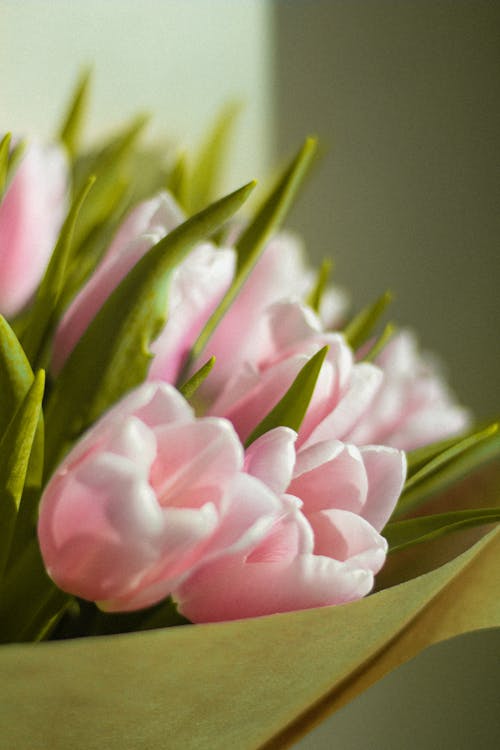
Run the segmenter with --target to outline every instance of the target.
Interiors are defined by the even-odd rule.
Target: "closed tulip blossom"
[[[129,215],[121,226],[103,259],[93,274],[68,307],[55,334],[52,365],[54,371],[58,372],[84,332],[106,300],[135,264],[158,242],[183,221],[183,214],[171,196],[163,192],[155,197],[138,205]],[[169,297],[169,322],[162,335],[153,348],[157,355],[150,376],[152,380],[158,380],[157,371],[161,369],[161,379],[167,382],[174,382],[178,375],[186,352],[204,323],[219,302],[231,281],[234,267],[234,250],[219,248],[208,242],[197,246],[173,272]]]
[[[41,500],[38,534],[42,554],[48,573],[63,590],[92,601],[107,611],[129,611],[149,606],[165,598],[182,579],[203,561],[207,562],[219,555],[253,548],[283,513],[282,501],[263,482],[243,471],[243,448],[227,420],[212,418],[196,419],[190,406],[171,385],[147,383],[134,390],[101,418],[69,453],[50,480]]]
[[[402,330],[393,337],[375,360],[384,374],[383,382],[363,419],[352,431],[348,438],[357,443],[375,442],[407,450],[411,450],[439,440],[454,436],[464,431],[471,422],[470,412],[458,404],[446,384],[439,370],[439,366],[431,357],[420,353],[414,336],[409,330]]]
[[[195,369],[213,355],[217,358],[217,366],[201,392],[206,400],[212,400],[234,369],[244,362],[259,360],[270,353],[264,313],[269,306],[281,300],[305,298],[313,285],[313,273],[305,266],[302,247],[293,235],[281,232],[268,242],[258,262],[229,310],[216,330]],[[236,253],[232,247],[218,247],[206,241],[197,246],[173,272],[169,294],[167,324],[151,347],[154,355],[148,378],[173,383],[177,381],[193,344],[233,280],[236,263]],[[164,192],[138,205],[124,221],[100,264],[66,310],[55,334],[51,369],[57,373],[90,323],[111,293],[133,267],[152,247],[185,219],[183,213],[170,194]],[[324,313],[330,320],[339,319],[345,306],[344,294],[332,287],[325,295]],[[254,321],[250,330],[249,320]]]
[[[286,512],[251,550],[231,550],[200,566],[175,589],[173,595],[181,612],[194,622],[228,620],[349,602],[365,596],[372,589],[374,577],[385,561],[388,544],[380,533],[391,514],[404,484],[406,465],[404,452],[381,446],[369,446],[361,448],[335,440],[326,440],[295,452],[296,433],[286,428],[277,428],[261,436],[246,452],[246,469],[264,482],[282,497]]]
[[[32,142],[27,147],[0,204],[0,313],[7,317],[15,316],[29,303],[45,271],[63,221],[67,206],[67,195],[68,167],[64,151],[56,145],[44,146]]]
[[[324,346],[328,346],[329,350],[320,371],[316,386],[298,437],[298,445],[308,445],[326,439],[344,439],[362,419],[381,384],[383,374],[379,368],[369,363],[354,363],[352,351],[341,334],[323,332],[319,320],[309,308],[298,303],[282,302],[267,308],[265,322],[269,356],[256,364],[244,363],[227,382],[220,395],[208,408],[208,413],[229,418],[241,439],[246,440],[257,425],[285,394],[300,371],[312,356]]]
[[[216,356],[217,364],[203,388],[204,397],[209,401],[218,396],[235,370],[245,364],[256,365],[273,355],[275,346],[270,336],[267,310],[276,303],[292,302],[301,303],[305,301],[314,285],[314,271],[306,264],[304,248],[299,238],[289,232],[282,231],[271,238],[238,295],[214,332],[198,365],[211,356]],[[324,294],[320,317],[323,323],[327,322],[328,329],[339,323],[346,309],[346,295],[335,287],[330,287]]]

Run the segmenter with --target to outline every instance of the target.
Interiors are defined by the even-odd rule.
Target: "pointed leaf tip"
[[[333,267],[333,262],[331,259],[325,258],[317,271],[314,285],[306,300],[307,304],[317,313],[319,313],[324,293],[327,287]]]
[[[233,102],[223,107],[216,118],[197,154],[192,168],[187,176],[187,188],[184,197],[185,203],[189,213],[197,211],[214,200],[218,194],[220,179],[223,173],[237,116],[242,106]]]
[[[93,185],[96,181],[96,177],[91,175],[73,200],[62,228],[43,278],[38,288],[33,306],[30,312],[29,322],[22,340],[25,352],[34,367],[42,360],[44,350],[55,323],[54,316],[63,289],[72,248],[76,224],[82,208]]]
[[[289,427],[298,433],[312,398],[322,365],[330,347],[325,346],[309,359],[299,372],[289,389],[273,408],[255,428],[245,442],[246,448],[259,437],[270,430],[280,426]]]
[[[460,530],[500,522],[500,508],[488,507],[475,509],[454,511],[392,522],[385,527],[383,534],[389,544],[389,551],[393,553],[417,544],[423,543]]]
[[[0,200],[1,200],[7,180],[8,169],[11,138],[11,133],[6,133],[0,143]]]
[[[213,333],[231,305],[257,262],[268,240],[279,228],[295,198],[309,167],[316,148],[316,140],[308,138],[295,157],[282,174],[280,178],[236,243],[237,263],[236,273],[232,283],[221,302],[209,319],[192,348],[185,370],[188,371],[190,366],[203,351]],[[254,187],[257,181],[251,181],[246,188]]]
[[[355,350],[359,348],[370,336],[380,318],[388,306],[393,300],[393,293],[388,290],[383,294],[372,304],[364,308],[358,313],[357,313],[344,330],[344,334],[351,347]]]
[[[213,355],[209,360],[186,381],[183,385],[179,387],[179,390],[188,401],[192,395],[193,395],[210,373],[214,366],[216,359]]]
[[[59,139],[63,142],[72,158],[75,157],[80,146],[82,133],[87,112],[90,93],[91,75],[92,71],[90,66],[86,66],[82,71],[78,79],[67,109],[64,119],[59,132]]]

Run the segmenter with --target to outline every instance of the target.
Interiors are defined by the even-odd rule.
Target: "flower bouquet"
[[[194,159],[139,146],[144,120],[139,118],[102,145],[86,151],[80,145],[89,81],[81,78],[55,144],[45,146],[5,136],[0,145],[0,439],[0,668],[5,689],[1,704],[4,747],[113,747],[274,748],[289,746],[309,726],[428,645],[463,632],[500,624],[499,606],[490,586],[497,568],[498,477],[490,461],[500,450],[496,424],[473,425],[468,411],[456,404],[431,356],[421,354],[412,333],[379,323],[391,299],[388,293],[353,315],[343,292],[330,283],[328,260],[316,272],[307,265],[298,239],[280,228],[315,154],[315,139],[308,139],[257,208],[242,218],[239,211],[255,187],[252,182],[216,201],[218,175],[234,113],[223,114]]]

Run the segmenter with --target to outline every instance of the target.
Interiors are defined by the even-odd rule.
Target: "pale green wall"
[[[120,124],[139,110],[152,112],[153,118],[150,133],[171,135],[181,143],[194,144],[222,105],[236,97],[244,106],[236,135],[232,162],[228,171],[228,188],[265,175],[269,162],[269,70],[271,62],[270,5],[264,0],[80,0],[0,0],[0,120],[7,128],[49,135],[56,126],[64,98],[70,90],[80,66],[90,63],[94,66],[94,92],[89,132],[94,134]]]

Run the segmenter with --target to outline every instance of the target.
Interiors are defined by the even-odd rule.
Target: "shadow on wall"
[[[275,2],[277,147],[280,158],[289,154],[306,133],[317,132],[326,148],[325,156],[293,215],[292,224],[305,236],[310,250],[318,259],[329,254],[336,260],[336,279],[354,292],[354,305],[366,304],[388,287],[396,293],[393,315],[401,322],[417,328],[423,345],[440,353],[447,364],[452,382],[462,401],[472,406],[480,417],[498,411],[499,316],[500,312],[498,242],[500,234],[500,84],[500,4],[481,0],[441,0],[437,2],[386,0],[313,0],[309,2]]]

